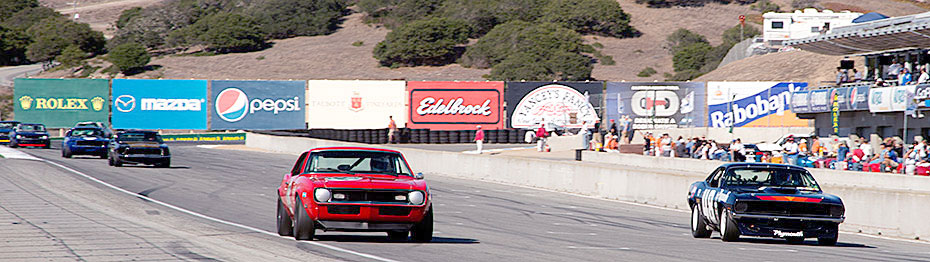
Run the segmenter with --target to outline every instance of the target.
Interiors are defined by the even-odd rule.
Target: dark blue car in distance
[[[841,199],[836,196],[823,193],[813,176],[804,168],[789,165],[760,163],[731,163],[722,165],[715,170],[704,180],[692,184],[688,193],[688,202],[692,210],[691,223],[692,235],[696,238],[709,238],[713,231],[720,232],[722,241],[737,241],[741,235],[748,236],[782,238],[791,243],[801,243],[806,238],[817,238],[819,245],[835,245],[838,238],[838,225],[845,220],[845,209]]]
[[[70,158],[74,155],[90,155],[97,156],[101,158],[107,158],[108,154],[107,146],[109,142],[109,138],[103,129],[94,127],[77,127],[68,131],[63,139],[61,150],[62,157]]]
[[[44,125],[40,124],[21,123],[14,127],[11,133],[9,133],[10,141],[9,146],[13,148],[20,147],[35,147],[50,148],[50,139],[48,134]]]
[[[12,133],[13,128],[19,124],[21,122],[15,121],[0,121],[0,144],[9,144],[10,140],[10,136],[9,135],[11,131]]]

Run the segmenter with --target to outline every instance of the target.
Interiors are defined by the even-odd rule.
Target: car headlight
[[[24,137],[21,135],[16,135],[17,140],[18,139],[22,139]]]
[[[48,139],[48,136],[46,135],[42,135],[44,136],[40,136],[40,139]]]
[[[845,208],[842,206],[836,205],[834,205],[830,207],[830,215],[835,217],[839,217],[843,216],[845,212]]]
[[[425,196],[423,192],[419,191],[413,191],[408,193],[407,198],[409,202],[410,203],[414,205],[422,205],[425,201]]]
[[[323,188],[317,188],[314,193],[314,198],[319,202],[329,202],[332,198],[332,194],[330,190]]]
[[[741,213],[746,211],[747,209],[748,211],[748,203],[739,201],[737,201],[735,205],[734,210],[735,212],[739,212]]]

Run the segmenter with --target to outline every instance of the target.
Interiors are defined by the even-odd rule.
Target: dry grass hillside
[[[798,50],[757,56],[734,62],[717,69],[696,79],[697,81],[794,81],[807,82],[818,86],[822,81],[835,82],[836,68],[844,56],[829,56]],[[860,57],[852,57],[860,71],[865,60]]]
[[[45,6],[55,9],[61,13],[73,16],[74,13],[78,13],[80,22],[88,23],[92,29],[103,32],[109,38],[114,32],[111,24],[116,21],[123,10],[129,9],[135,7],[145,7],[157,4],[165,0],[40,0],[39,2]],[[75,1],[78,5],[74,5]]]
[[[134,76],[140,78],[281,79],[391,79],[480,80],[489,70],[464,68],[458,65],[391,69],[379,66],[371,53],[375,44],[382,40],[389,30],[360,22],[363,15],[356,13],[347,17],[337,32],[327,36],[301,37],[275,41],[273,47],[259,52],[210,56],[166,56],[153,59],[151,65],[160,65],[160,69]],[[602,53],[612,56],[617,63],[613,66],[595,65],[593,77],[600,80],[652,81],[664,79],[663,73],[673,73],[671,55],[663,47],[666,36],[678,28],[685,28],[706,36],[713,45],[719,44],[724,30],[737,24],[739,14],[760,14],[746,5],[731,5],[711,4],[701,7],[648,8],[631,0],[618,0],[622,8],[632,16],[632,25],[643,33],[641,37],[625,39],[586,36],[588,43],[600,43],[604,45]],[[153,0],[91,0],[79,2],[78,9],[82,20],[92,23],[95,29],[105,28],[116,19],[121,11],[134,6],[146,6],[162,2]],[[821,1],[823,6],[848,8],[858,11],[876,11],[893,17],[927,11],[908,3],[888,0]],[[809,64],[835,64],[834,58],[796,54],[785,55],[811,62],[789,67],[792,71],[804,72],[820,70],[805,67]],[[732,78],[738,75],[746,78],[741,80],[761,80],[758,75],[728,65],[729,71],[712,72],[707,78]],[[45,4],[68,12],[70,0],[41,0]],[[646,67],[652,67],[660,73],[646,78],[636,77],[637,73]],[[790,9],[790,0],[773,0],[785,10]],[[768,73],[796,79],[809,76],[793,74]],[[65,70],[45,74],[49,77],[66,76]],[[781,70],[785,66],[758,70],[764,72]],[[754,67],[763,68],[772,63],[760,62]],[[759,59],[772,59],[783,55],[772,55]],[[351,45],[356,41],[364,42],[361,46]],[[829,60],[821,63],[820,58]]]

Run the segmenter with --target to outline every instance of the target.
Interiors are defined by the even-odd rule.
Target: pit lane
[[[515,260],[520,261],[562,261],[571,260],[594,261],[620,260],[625,261],[717,261],[736,258],[750,260],[807,261],[816,259],[830,261],[930,261],[930,245],[847,234],[841,234],[838,247],[819,247],[810,239],[803,245],[787,245],[783,240],[747,239],[738,243],[724,243],[716,239],[694,239],[690,237],[688,213],[520,187],[458,179],[443,175],[427,174],[433,195],[436,216],[434,242],[425,244],[389,242],[383,233],[352,233],[318,232],[319,241],[338,247],[400,261],[468,260],[473,261]],[[107,166],[106,160],[88,158],[62,159],[58,149],[22,149],[27,153],[59,163],[124,189],[216,218],[271,231],[275,229],[275,190],[282,176],[291,166],[296,156],[246,151],[201,148],[188,144],[172,144],[172,168],[164,169],[136,166],[117,168]],[[355,261],[363,259],[308,245],[300,245],[306,251]],[[410,163],[415,171],[418,163]]]

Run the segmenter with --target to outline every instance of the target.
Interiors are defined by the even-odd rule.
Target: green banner
[[[15,120],[27,123],[35,123],[44,124],[50,128],[57,128],[72,127],[79,122],[90,121],[108,123],[109,113],[109,80],[103,79],[23,79],[14,79],[14,100]]]

